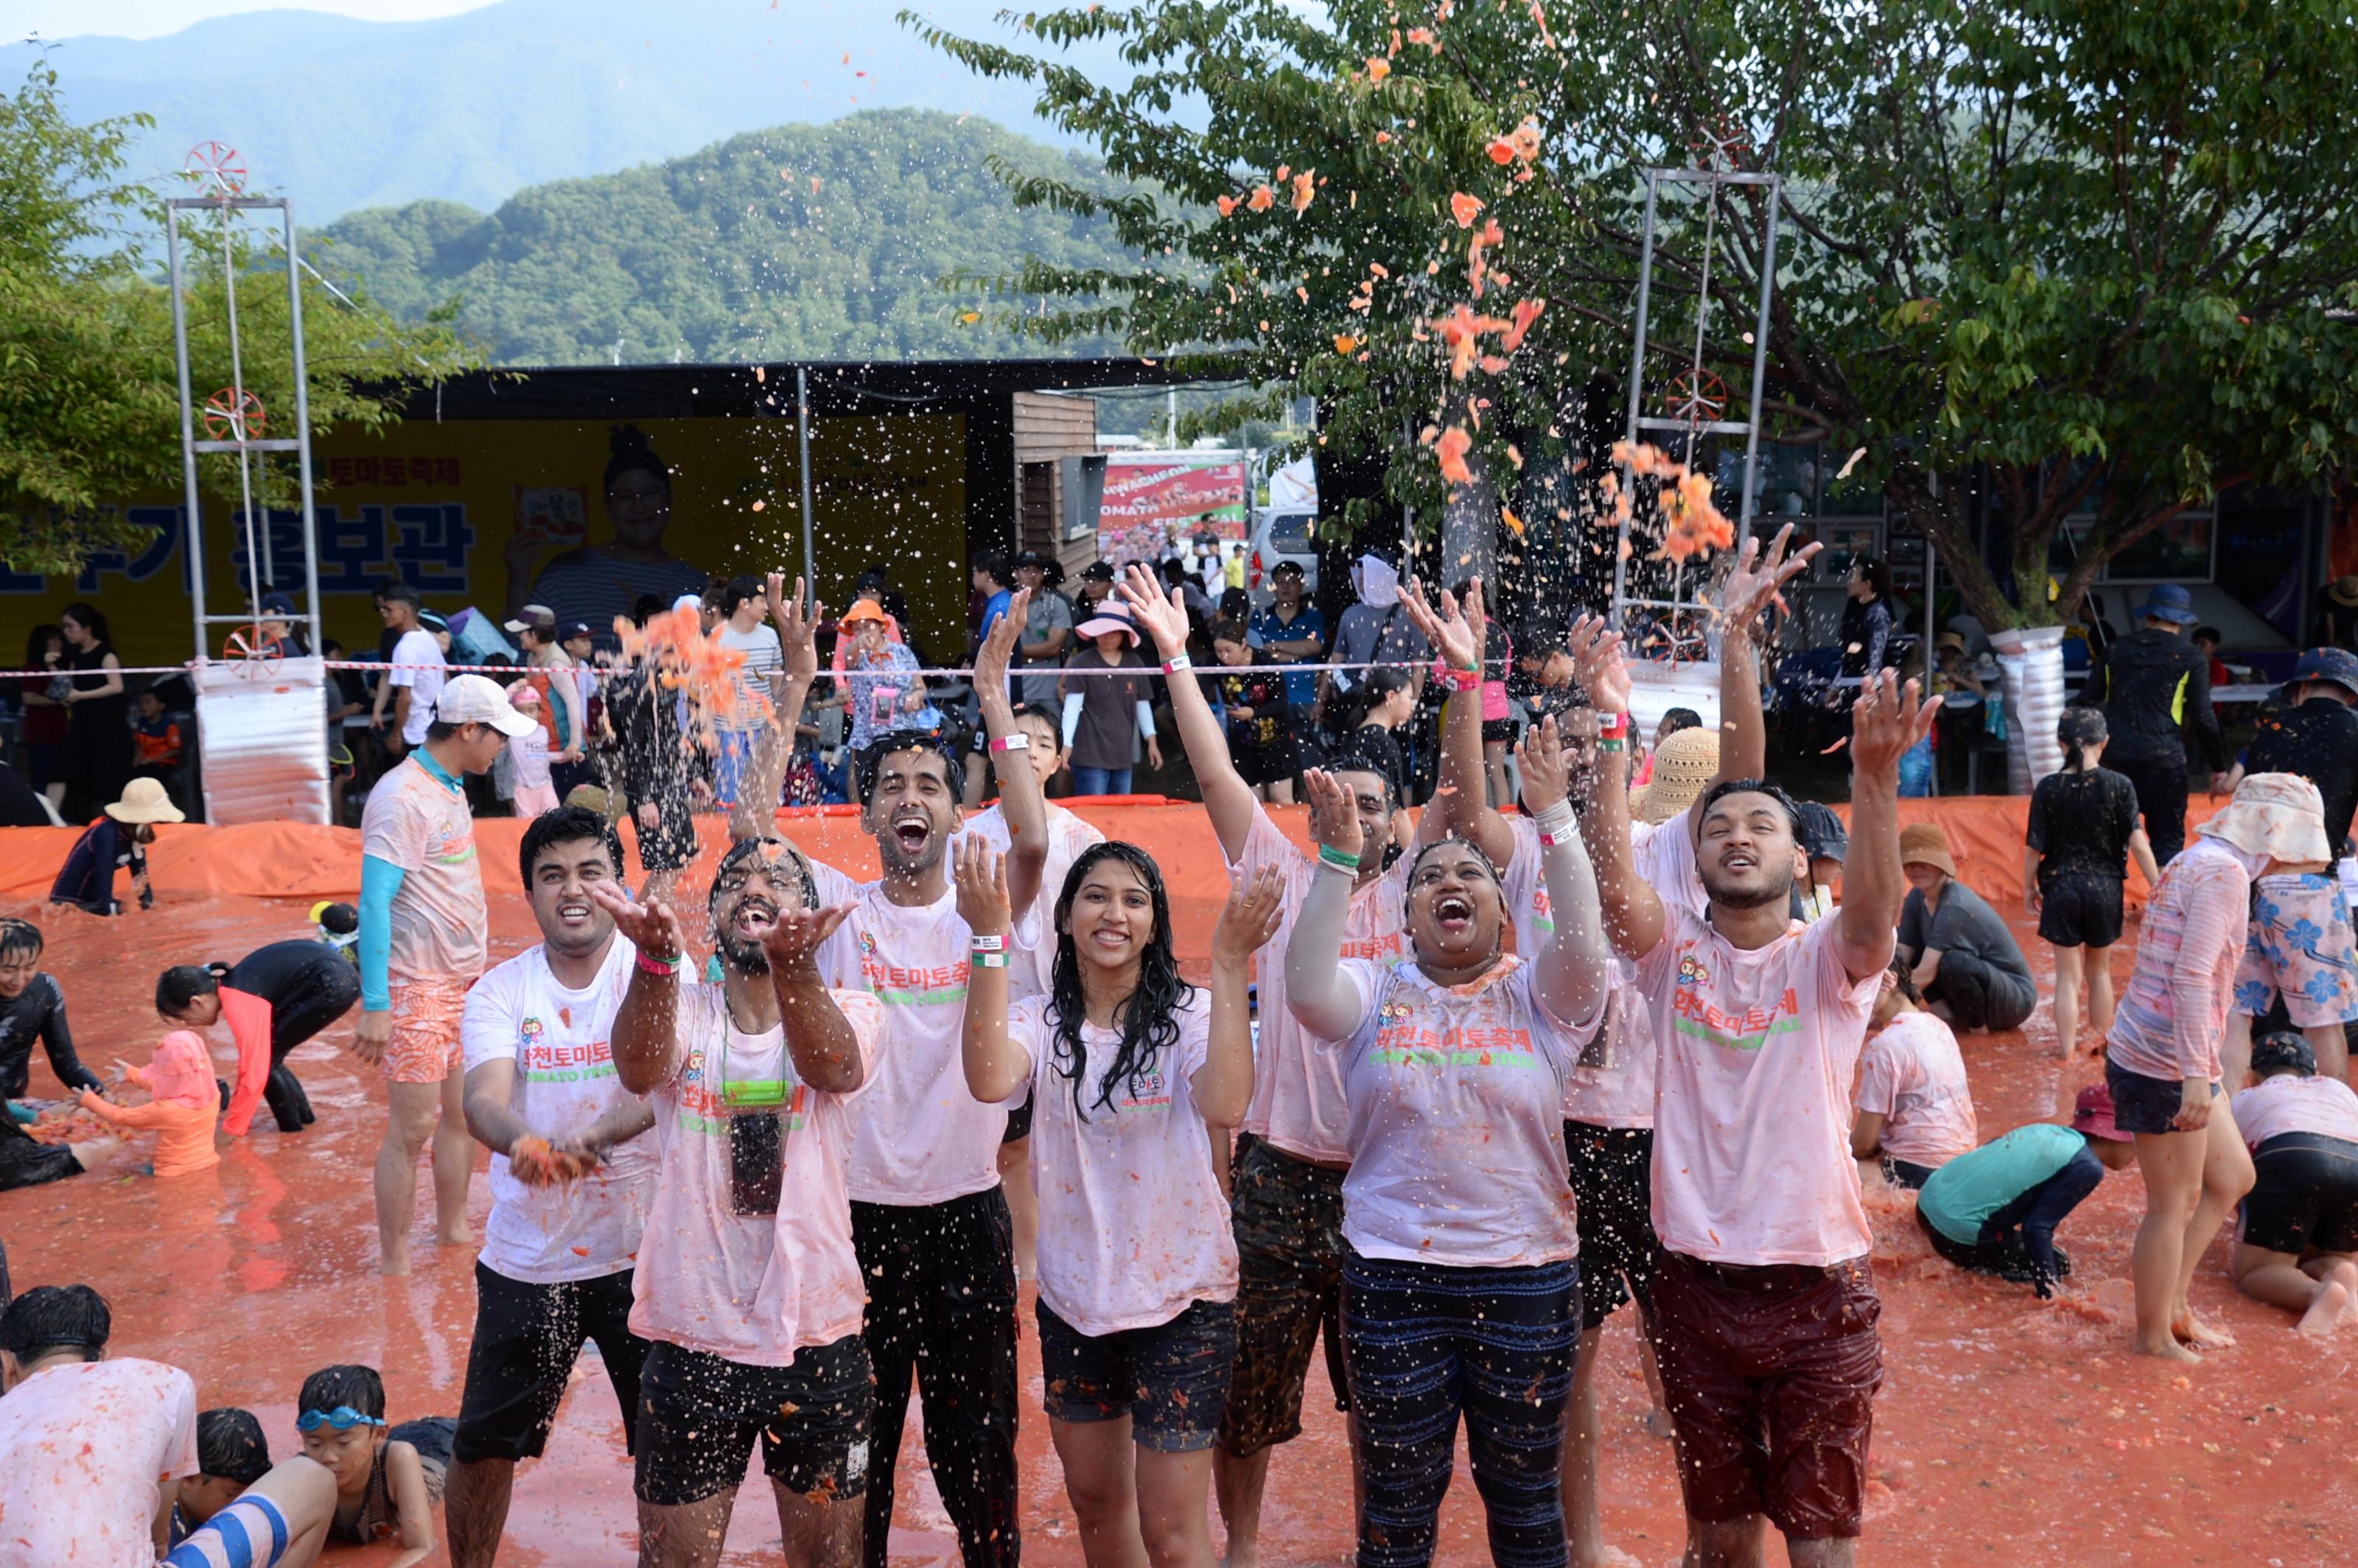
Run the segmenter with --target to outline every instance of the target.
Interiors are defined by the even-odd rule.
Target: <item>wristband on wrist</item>
[[[1600,710],[1598,714],[1598,734],[1600,739],[1620,739],[1627,736],[1629,726],[1628,712],[1607,713]]]
[[[971,954],[971,967],[978,968],[996,968],[1004,969],[1009,967],[1009,956],[1003,951],[977,950]]]
[[[665,958],[654,956],[642,949],[636,954],[636,965],[639,969],[651,974],[667,977],[676,976],[684,958],[684,955]]]
[[[1007,939],[1003,934],[974,934],[971,938],[970,951],[974,953],[999,953],[1006,950]]]
[[[1625,741],[1617,738],[1600,738],[1596,743],[1599,752],[1622,752],[1625,749]]]
[[[1163,672],[1167,676],[1192,669],[1192,661],[1185,654],[1180,654],[1164,662],[1162,666]]]
[[[1469,693],[1478,691],[1482,684],[1481,676],[1478,670],[1460,670],[1454,667],[1447,671],[1444,678],[1451,690],[1456,693]]]
[[[1000,753],[1028,751],[1032,744],[1028,735],[1021,733],[1011,733],[1008,735],[993,738],[989,744],[991,753]]]
[[[1361,857],[1340,849],[1332,846],[1323,844],[1319,846],[1318,858],[1322,865],[1334,867],[1338,870],[1356,873],[1361,863]]]

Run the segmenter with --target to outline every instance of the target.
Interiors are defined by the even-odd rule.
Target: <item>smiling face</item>
[[[960,822],[957,796],[950,785],[947,759],[930,746],[893,752],[881,760],[863,815],[863,826],[875,838],[886,874],[912,878],[929,872],[942,863],[950,836]]]
[[[38,972],[41,955],[41,948],[19,946],[0,953],[0,1000],[12,1000],[23,994]]]
[[[584,838],[546,843],[536,855],[526,892],[546,947],[565,955],[585,955],[601,948],[614,929],[613,917],[591,899],[590,889],[617,881],[617,868],[603,838]]]
[[[1352,795],[1364,835],[1358,878],[1363,882],[1382,872],[1385,848],[1392,842],[1393,827],[1388,783],[1379,773],[1351,769],[1336,773],[1336,783]],[[1317,809],[1312,806],[1312,832],[1318,833]]]
[[[606,495],[606,507],[617,544],[638,550],[659,549],[671,520],[672,499],[670,483],[664,475],[648,470],[632,470],[617,474]]]
[[[1084,966],[1120,971],[1137,965],[1155,935],[1152,891],[1133,865],[1115,855],[1098,859],[1081,872],[1066,910],[1062,913],[1058,928],[1071,939],[1076,961]]]
[[[781,839],[749,840],[753,847],[732,850],[716,876],[708,905],[715,942],[724,964],[743,976],[767,975],[770,966],[761,942],[783,914],[799,911],[806,905],[800,870]]]
[[[1714,903],[1736,909],[1752,909],[1788,899],[1794,882],[1806,868],[1787,809],[1773,795],[1743,790],[1725,795],[1714,801],[1702,821],[1697,848],[1698,870],[1706,892]]]
[[[1500,951],[1504,915],[1503,895],[1491,867],[1476,850],[1460,840],[1443,839],[1418,858],[1407,887],[1407,925],[1419,963],[1436,968],[1461,970],[1491,960]]]

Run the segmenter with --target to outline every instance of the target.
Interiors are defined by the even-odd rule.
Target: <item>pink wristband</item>
[[[995,754],[1011,752],[1028,751],[1032,746],[1028,736],[1020,732],[992,739],[990,743],[990,751]]]

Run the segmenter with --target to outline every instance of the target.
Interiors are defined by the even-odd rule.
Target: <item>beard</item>
[[[1795,880],[1790,871],[1772,885],[1756,887],[1731,885],[1716,879],[1712,871],[1698,867],[1700,879],[1708,898],[1714,903],[1734,910],[1748,910],[1790,900]]]
[[[770,972],[769,961],[759,941],[743,941],[737,937],[732,928],[724,928],[717,934],[716,945],[725,966],[743,976],[756,978],[765,976]]]

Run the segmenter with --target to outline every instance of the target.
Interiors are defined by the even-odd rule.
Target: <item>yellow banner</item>
[[[377,438],[340,430],[314,442],[315,514],[324,634],[362,656],[373,656],[382,631],[371,597],[376,586],[396,577],[417,586],[427,607],[450,614],[471,606],[500,618],[508,603],[512,570],[530,579],[563,550],[611,538],[602,502],[609,421],[437,421],[416,417]],[[860,570],[881,562],[909,600],[926,653],[952,662],[964,652],[967,595],[965,416],[953,412],[830,418],[811,427],[819,593],[838,608]],[[664,549],[698,570],[720,576],[801,571],[800,481],[795,429],[791,420],[713,418],[635,420],[673,471],[673,511]],[[0,657],[11,663],[30,628],[80,600],[103,611],[125,665],[182,664],[193,652],[185,508],[175,495],[129,503],[130,518],[158,530],[153,545],[135,555],[93,557],[78,575],[46,579],[0,571]],[[202,517],[209,608],[222,615],[244,609],[248,543],[239,509],[208,496]],[[301,600],[300,513],[291,509],[256,517],[256,547],[268,550],[265,579]],[[230,625],[210,628],[208,648],[218,654]]]

